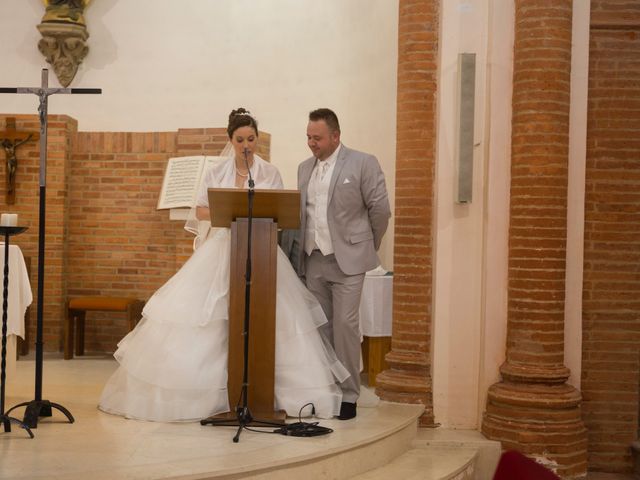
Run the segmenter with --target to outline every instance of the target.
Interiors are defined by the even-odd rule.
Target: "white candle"
[[[0,215],[0,225],[3,226],[17,226],[18,214],[4,213]]]

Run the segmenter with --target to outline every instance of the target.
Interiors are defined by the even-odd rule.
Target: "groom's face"
[[[340,131],[331,131],[324,120],[319,120],[317,121],[309,121],[307,129],[307,140],[309,148],[315,157],[320,160],[326,160],[336,149],[340,142]]]

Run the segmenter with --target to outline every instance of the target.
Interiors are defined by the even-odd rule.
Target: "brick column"
[[[513,97],[510,222],[509,234],[507,359],[500,369],[502,381],[490,387],[481,431],[489,438],[501,441],[504,449],[515,449],[537,458],[565,478],[586,474],[586,431],[581,418],[581,393],[566,383],[570,372],[564,365],[564,313],[567,197],[572,15],[572,0],[516,0]]]
[[[385,356],[390,368],[378,375],[376,392],[383,400],[407,403],[423,403],[426,409],[421,421],[422,425],[433,425],[432,381],[430,373],[432,282],[432,215],[436,133],[435,127],[439,2],[435,0],[401,0],[399,6],[399,36],[395,208],[393,326],[392,350]]]

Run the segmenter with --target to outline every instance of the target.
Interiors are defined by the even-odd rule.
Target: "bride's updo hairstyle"
[[[227,131],[229,138],[232,139],[234,131],[242,127],[248,126],[253,128],[258,136],[258,127],[257,122],[251,115],[249,111],[243,108],[238,108],[233,110],[229,115]]]

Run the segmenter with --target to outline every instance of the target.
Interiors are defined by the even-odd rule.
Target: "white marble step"
[[[214,428],[201,426],[198,422],[166,423],[130,420],[100,412],[96,407],[103,385],[118,365],[111,357],[87,356],[69,360],[48,358],[45,363],[44,391],[47,399],[63,405],[72,412],[77,422],[69,425],[56,411],[53,418],[40,421],[32,441],[20,428],[4,434],[0,462],[0,478],[19,480],[159,480],[250,479],[288,480],[293,478],[347,480],[370,469],[385,465],[412,448],[412,442],[416,439],[417,420],[424,410],[422,406],[385,403],[363,397],[357,418],[349,421],[321,420],[320,424],[335,430],[329,435],[310,438],[301,438],[244,431],[238,444],[231,442],[237,427]],[[34,361],[21,359],[17,364],[13,382],[5,404],[11,406],[33,398]],[[21,409],[11,412],[17,417],[22,417]]]
[[[501,453],[501,446],[499,442],[488,440],[479,432],[475,430],[461,430],[441,428],[419,428],[409,450],[383,466],[373,469],[354,478],[354,480],[379,480],[391,478],[406,480],[447,480],[451,479],[460,480],[491,480]]]
[[[413,448],[424,448],[435,447],[442,448],[463,449],[469,448],[477,451],[475,462],[475,467],[474,480],[490,480],[492,479],[502,451],[500,442],[486,439],[478,430],[464,430],[445,428],[437,428],[433,429],[423,428],[419,428],[413,443]]]
[[[58,357],[45,360],[44,390],[47,398],[68,408],[77,421],[70,425],[56,412],[53,418],[40,421],[32,441],[19,428],[4,434],[0,468],[0,478],[19,480],[131,480],[153,479],[174,480],[234,479],[287,480],[292,478],[334,480],[389,478],[396,480],[416,478],[489,480],[492,476],[481,473],[495,467],[499,453],[492,460],[496,442],[489,442],[477,432],[417,428],[418,419],[424,410],[422,406],[378,402],[374,395],[363,392],[356,418],[350,421],[322,420],[321,424],[334,430],[332,434],[313,438],[298,438],[244,431],[238,444],[231,441],[236,427],[212,428],[193,423],[161,423],[130,420],[100,412],[96,407],[104,384],[118,364],[111,357],[87,356],[65,361]],[[12,387],[8,392],[6,405],[10,406],[33,398],[34,361],[21,359],[17,364]],[[23,410],[14,410],[15,417],[21,417]],[[475,477],[466,475],[473,466]]]
[[[391,478],[406,480],[447,480],[451,479],[460,480],[475,480],[477,448],[469,447],[441,447],[425,446],[411,449],[383,466],[357,476],[352,480],[387,480]]]

